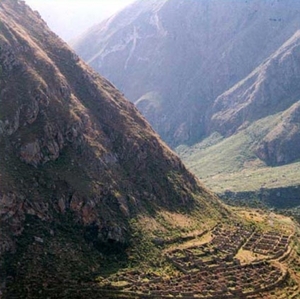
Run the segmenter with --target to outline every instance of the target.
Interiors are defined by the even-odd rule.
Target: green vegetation
[[[196,174],[203,182],[215,192],[222,193],[228,190],[235,192],[248,191],[256,191],[262,189],[277,188],[291,186],[296,186],[300,184],[300,162],[297,162],[282,166],[272,167],[268,166],[255,155],[254,151],[255,147],[268,133],[271,128],[281,121],[282,115],[277,114],[258,121],[254,123],[246,129],[228,138],[222,138],[219,134],[215,133],[200,143],[191,147],[181,146],[176,149],[178,153],[190,170]]]
[[[131,235],[131,241],[132,246],[129,252],[129,265],[132,267],[137,267],[141,270],[147,271],[156,267],[160,267],[164,259],[161,254],[161,250],[151,241],[151,236],[150,232],[145,229],[133,218],[131,221],[131,227],[133,231]]]
[[[262,188],[267,189],[280,188],[292,186],[298,186],[300,183],[299,172],[300,174],[300,162],[296,162],[291,164],[282,166],[274,167],[262,167],[255,169],[246,169],[240,172],[236,172],[231,174],[226,174],[218,175],[210,178],[206,178],[202,181],[215,191],[221,193],[227,190],[230,190],[234,192],[249,191],[256,191]]]

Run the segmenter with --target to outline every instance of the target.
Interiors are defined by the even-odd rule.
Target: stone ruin
[[[212,240],[204,244],[183,249],[177,249],[166,253],[167,260],[171,263],[182,273],[177,277],[167,279],[153,274],[145,274],[137,272],[128,272],[114,279],[118,281],[108,281],[104,286],[104,293],[113,294],[117,297],[124,298],[201,298],[205,299],[232,298],[246,298],[262,292],[271,290],[284,281],[287,276],[287,272],[272,262],[272,259],[278,258],[284,254],[288,249],[290,236],[284,235],[274,232],[260,233],[251,228],[240,225],[236,225],[234,229],[228,229],[219,224],[212,230]],[[235,257],[240,248],[264,255],[267,258],[248,264],[243,265]]]

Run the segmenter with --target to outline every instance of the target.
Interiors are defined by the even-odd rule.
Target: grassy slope
[[[200,143],[191,147],[181,146],[177,148],[177,151],[188,167],[193,172],[208,186],[216,192],[222,193],[226,190],[230,190],[235,192],[244,191],[255,191],[261,188],[274,188],[290,186],[295,186],[300,184],[300,162],[277,167],[269,167],[262,161],[257,158],[253,152],[255,146],[269,131],[275,125],[280,122],[282,115],[279,113],[257,121],[246,129],[228,138],[224,138],[215,133]]]

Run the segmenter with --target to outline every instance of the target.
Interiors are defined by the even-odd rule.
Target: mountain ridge
[[[22,1],[4,0],[0,2],[0,156],[0,268],[1,289],[7,298],[39,298],[47,294],[54,296],[77,286],[77,279],[92,282],[96,274],[117,269],[128,263],[128,248],[134,247],[133,238],[137,228],[132,223],[144,215],[156,222],[159,215],[164,212],[185,214],[195,220],[198,226],[213,225],[222,214],[225,218],[232,213],[187,170],[177,155],[170,150],[131,103],[108,81],[93,71],[62,41],[49,30],[45,22]],[[120,261],[119,265],[110,269],[109,264],[114,264],[112,255],[115,251]],[[173,225],[164,230],[173,233]],[[99,289],[94,283],[93,288]]]
[[[299,119],[297,111],[298,111],[300,90],[297,87],[297,79],[300,73],[298,63],[300,35],[300,31],[297,31],[290,39],[247,77],[232,88],[217,98],[213,107],[210,127],[212,132],[217,131],[224,135],[229,136],[239,131],[239,128],[245,128],[252,123],[269,115],[274,115],[278,113],[282,113],[282,117],[281,122],[277,124],[260,144],[255,152],[258,157],[270,165],[274,165],[288,164],[300,158],[296,153],[298,148],[298,127]]]
[[[52,96],[51,101],[58,101],[62,108],[66,108],[69,104],[72,108],[71,113],[69,116],[74,123],[69,125],[64,132],[59,132],[53,123],[49,126],[47,125],[42,129],[39,127],[35,128],[35,121],[39,121],[38,116],[41,117],[41,111],[37,107],[36,98],[44,107],[44,114],[48,104],[47,100],[51,97],[46,93],[51,93],[51,88],[43,86],[46,81],[41,81],[37,83],[41,85],[34,96],[36,99],[32,102],[27,103],[20,107],[29,112],[25,117],[25,121],[18,119],[21,114],[19,109],[12,115],[7,114],[3,116],[2,126],[3,136],[8,136],[13,146],[13,150],[22,161],[37,168],[48,162],[57,160],[60,151],[62,151],[67,142],[75,144],[75,149],[80,145],[82,136],[87,137],[94,137],[95,141],[98,137],[102,144],[108,144],[108,146],[119,150],[108,140],[107,136],[115,134],[116,139],[120,138],[116,121],[110,114],[113,114],[115,107],[122,108],[120,115],[121,122],[125,120],[129,122],[129,126],[122,128],[122,132],[126,133],[127,137],[125,140],[120,139],[120,143],[132,147],[128,154],[144,147],[144,151],[148,154],[147,144],[144,140],[152,141],[151,150],[157,149],[165,158],[169,157],[169,163],[178,169],[184,169],[183,165],[177,157],[168,150],[166,146],[158,145],[158,137],[146,122],[141,118],[133,105],[121,99],[120,93],[114,90],[112,86],[108,82],[103,79],[99,82],[99,77],[90,72],[86,74],[86,78],[79,78],[84,80],[97,79],[100,84],[105,86],[100,96],[104,97],[109,95],[107,92],[114,93],[112,97],[110,95],[110,102],[93,102],[95,106],[87,107],[78,102],[75,92],[79,95],[83,92],[78,89],[81,88],[76,81],[77,86],[69,86],[62,76],[67,76],[67,72],[75,65],[59,64],[64,60],[62,48],[59,56],[54,56],[50,58],[54,60],[56,65],[63,65],[58,74],[56,68],[54,68],[54,74],[59,76],[60,89],[55,90],[55,96],[58,92],[58,98],[65,98],[65,102],[60,102]],[[101,107],[98,104],[105,104],[106,113],[97,115],[104,123],[99,133],[95,136],[89,136],[89,129],[93,135],[97,133],[93,129],[92,121],[96,123],[94,116],[89,120],[86,111],[91,112],[91,108]],[[105,150],[98,145],[99,153],[103,157],[101,163],[115,164],[117,159],[128,163],[119,151],[118,156],[109,155],[105,155]],[[14,56],[11,61],[7,62],[4,56],[4,75],[8,78],[6,71],[6,66],[8,69],[12,66],[12,70],[21,66]],[[140,146],[136,145],[133,140],[131,142],[131,128],[137,128],[138,137],[142,143]],[[41,142],[37,137],[41,133],[46,135],[42,138],[48,139],[52,136],[50,144],[46,142]],[[14,90],[6,88],[2,92],[3,99]],[[66,53],[71,58],[75,57],[75,62],[81,64],[77,59],[75,55],[66,48]],[[88,91],[92,96],[96,89],[96,83],[95,86],[90,86]],[[139,156],[135,156],[137,162],[146,158],[144,153]],[[142,136],[142,127],[147,129],[148,135]],[[115,132],[106,132],[106,127],[114,128]],[[34,129],[26,130],[30,124]],[[30,141],[23,137],[25,132]],[[18,129],[26,131],[19,134]],[[66,139],[62,145],[61,138]],[[43,63],[37,60],[32,63]],[[64,119],[60,119],[64,127]],[[27,66],[22,65],[27,72]],[[58,117],[53,120],[58,123]],[[10,2],[3,1],[3,5]],[[3,17],[2,22],[8,19]],[[37,79],[34,73],[33,80]],[[46,85],[51,85],[49,80]],[[133,158],[130,163],[135,163]],[[193,184],[197,184],[193,178]],[[92,141],[87,138],[88,143]],[[46,154],[40,152],[45,150]],[[22,7],[21,5],[21,9],[28,9]],[[45,47],[49,47],[48,43]],[[9,112],[13,112],[12,108]],[[130,113],[130,117],[126,116]],[[83,103],[86,105],[90,103]],[[4,105],[4,111],[6,106]]]

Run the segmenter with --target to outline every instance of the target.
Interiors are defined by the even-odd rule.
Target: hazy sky
[[[66,41],[70,40],[74,37],[79,35],[88,28],[95,24],[99,23],[103,20],[109,17],[134,1],[135,0],[25,0],[27,4],[31,6],[34,10],[38,10],[42,17],[47,23],[49,27]]]

